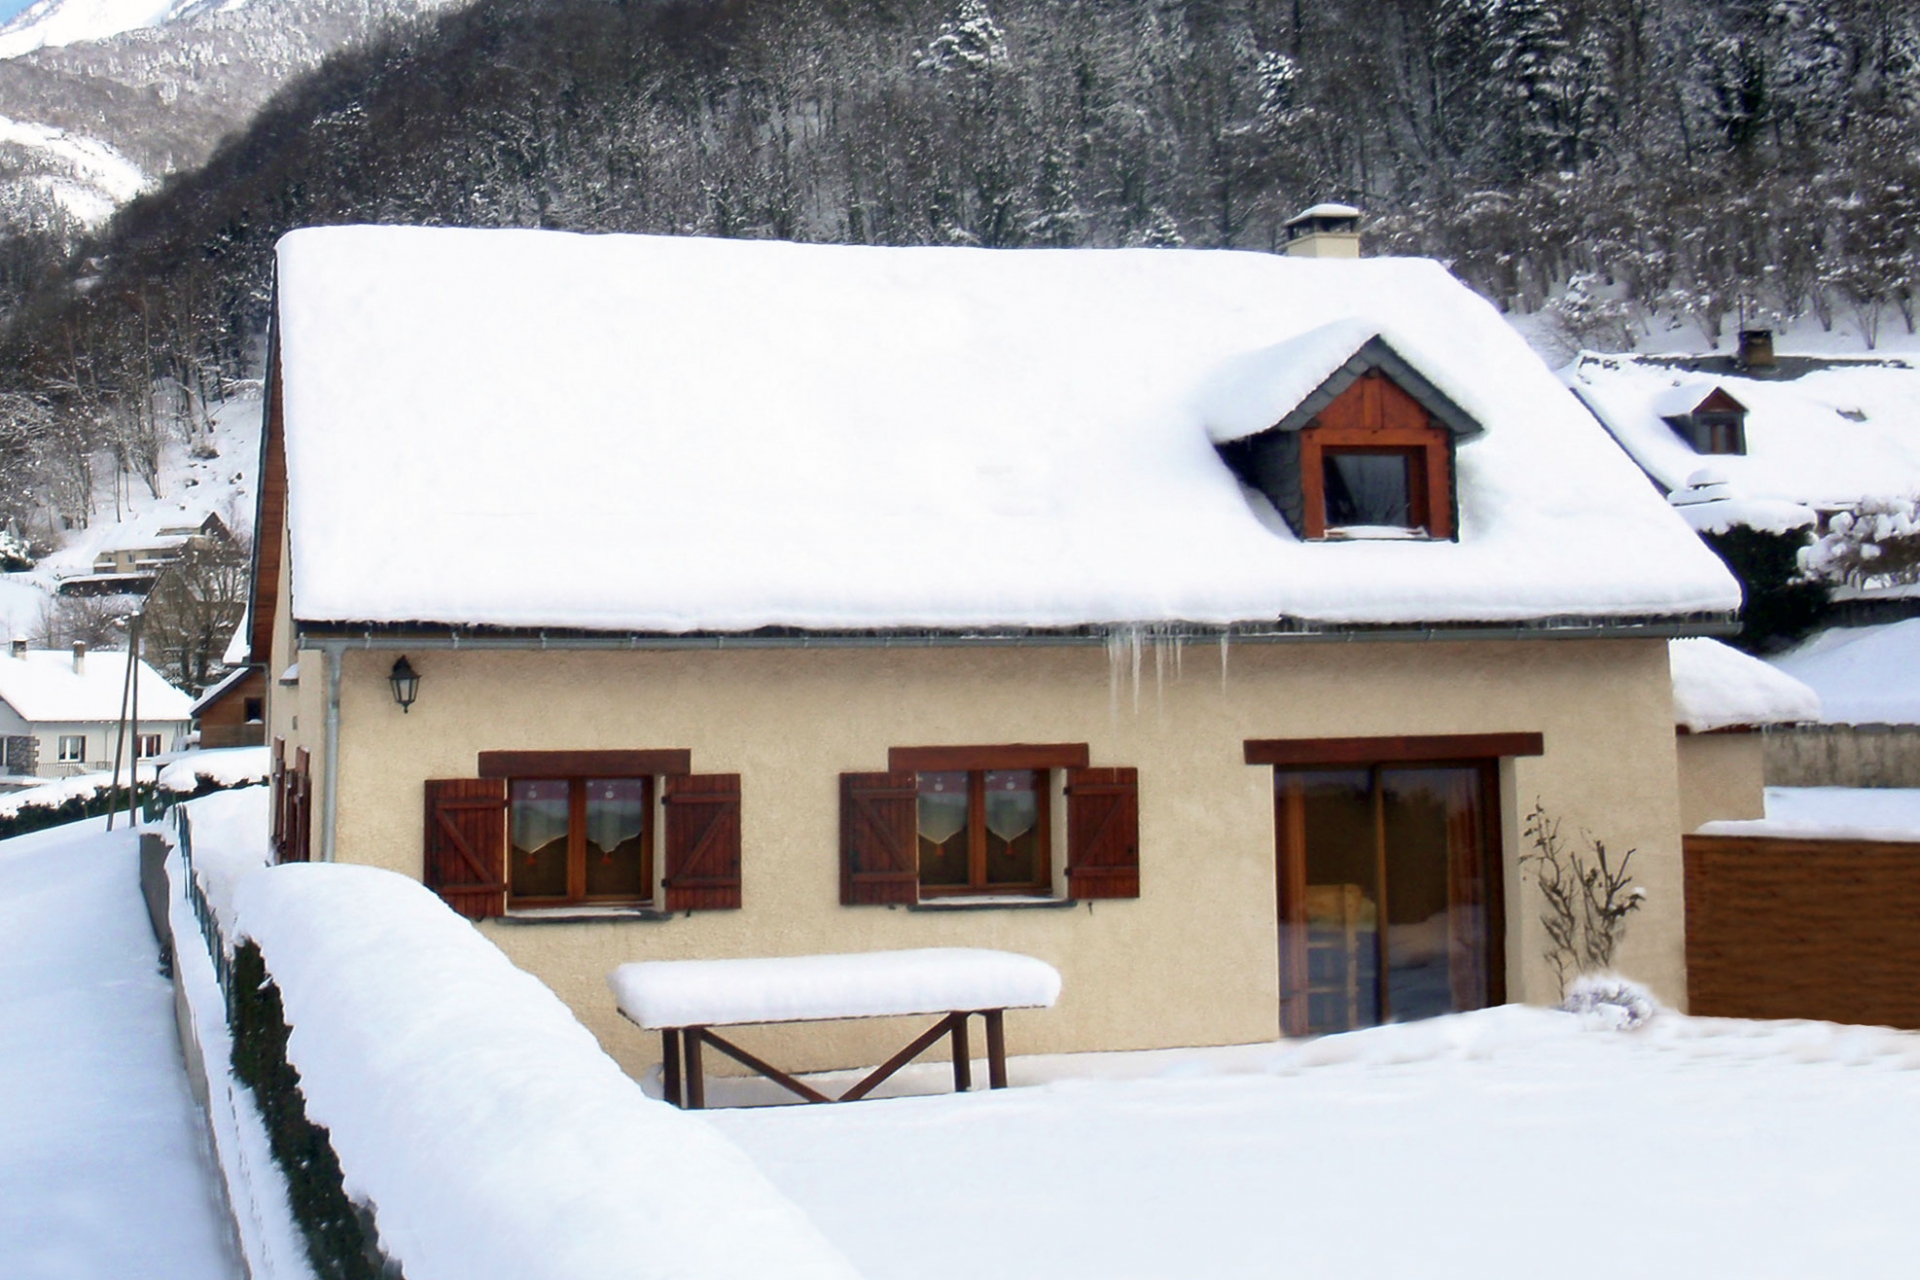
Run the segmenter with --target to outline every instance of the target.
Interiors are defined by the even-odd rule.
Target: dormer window
[[[1365,341],[1344,364],[1273,427],[1219,445],[1222,457],[1243,483],[1265,495],[1298,537],[1310,540],[1401,539],[1450,539],[1455,538],[1454,445],[1457,438],[1476,434],[1481,428],[1377,336]]]
[[[1682,411],[1663,413],[1663,417],[1670,427],[1699,454],[1742,455],[1746,454],[1745,423],[1748,409],[1723,388],[1716,386],[1702,396],[1696,387],[1679,389],[1664,399],[1680,404]]]

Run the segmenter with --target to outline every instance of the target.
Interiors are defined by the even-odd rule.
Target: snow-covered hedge
[[[370,1210],[381,1250],[412,1280],[515,1280],[674,1277],[678,1280],[852,1280],[854,1270],[740,1152],[703,1120],[644,1096],[549,989],[524,972],[417,882],[378,869],[344,865],[287,865],[245,876],[235,887],[233,905],[239,931],[258,946],[291,1028],[284,1054],[297,1073],[307,1117],[328,1131],[350,1200]]]
[[[251,785],[261,785],[270,781],[271,761],[269,749],[264,746],[192,751],[185,753],[165,765],[159,772],[158,785],[164,791],[181,796],[200,796],[215,791]]]

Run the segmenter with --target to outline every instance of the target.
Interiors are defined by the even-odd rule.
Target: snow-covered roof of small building
[[[1813,688],[1821,698],[1823,722],[1843,724],[1920,724],[1920,617],[1897,622],[1857,627],[1835,627],[1816,634],[1794,649],[1772,660],[1778,668]]]
[[[0,653],[0,701],[5,701],[25,720],[36,723],[117,721],[121,714],[128,653],[90,650],[85,656],[81,672],[74,672],[74,654],[63,650],[28,650],[23,658]],[[192,718],[192,700],[143,661],[139,664],[136,677],[142,721],[184,721]]]
[[[1288,220],[1284,225],[1291,226],[1307,220],[1322,218],[1359,218],[1362,212],[1356,207],[1344,204],[1331,202],[1321,202],[1301,211]]]
[[[679,632],[783,626],[817,630],[1303,621],[1324,625],[1688,616],[1737,608],[1737,585],[1495,311],[1431,260],[1328,261],[1215,251],[902,249],[548,232],[356,227],[299,230],[280,242],[278,300],[295,619],[310,623],[427,623]],[[1382,335],[1483,429],[1457,447],[1459,541],[1304,543],[1262,521],[1212,444],[1241,430],[1246,404],[1282,405],[1307,382],[1261,356],[1297,339],[1338,365],[1346,341]]]
[[[1760,659],[1713,639],[1695,638],[1674,640],[1669,645],[1675,724],[1692,732],[1814,721],[1821,717],[1820,699],[1811,688]]]
[[[1780,501],[1820,507],[1849,507],[1864,497],[1920,493],[1920,370],[1899,358],[1817,359],[1783,358],[1780,375],[1760,379],[1728,371],[1700,372],[1705,360],[1585,353],[1563,372],[1569,384],[1646,473],[1665,491],[1682,489],[1703,458],[1664,418],[1691,412],[1717,386],[1745,407],[1745,455],[1713,454],[1711,460],[1737,498]]]

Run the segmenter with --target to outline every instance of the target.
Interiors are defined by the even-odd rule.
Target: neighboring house
[[[233,670],[205,690],[193,704],[192,711],[198,726],[198,746],[209,749],[264,745],[265,738],[266,677],[264,669],[256,665],[246,665]]]
[[[1748,331],[1735,355],[1699,356],[1584,354],[1565,372],[1569,386],[1695,528],[1709,533],[1740,526],[1775,532],[1807,527],[1870,499],[1920,495],[1920,369],[1901,357],[1776,356],[1766,331]]]
[[[1682,831],[1691,833],[1709,821],[1761,819],[1765,814],[1767,731],[1817,724],[1822,718],[1822,701],[1813,689],[1767,662],[1710,639],[1675,640],[1670,649],[1679,769]]]
[[[1523,816],[1536,804],[1636,855],[1647,897],[1619,963],[1670,1002],[1683,1003],[1682,798],[1667,640],[1729,631],[1740,594],[1725,570],[1491,307],[1429,260],[1314,261],[1239,252],[899,249],[513,231],[329,227],[292,233],[279,247],[250,652],[269,671],[268,728],[282,762],[275,837],[287,855],[375,864],[424,880],[562,998],[635,1071],[658,1050],[615,1017],[604,975],[623,961],[974,944],[1032,953],[1065,974],[1058,1008],[1009,1020],[1021,1052],[1243,1042],[1521,1000],[1557,1000],[1533,890],[1520,871]],[[861,1026],[764,1033],[803,1067],[872,1061],[892,1046]]]
[[[192,546],[206,547],[233,541],[231,533],[217,514],[191,514],[178,510],[153,511],[122,522],[98,548],[91,573],[61,579],[59,594],[75,596],[148,593],[162,571],[178,560]]]
[[[192,727],[192,701],[145,662],[137,663],[138,721],[122,738],[123,697],[129,692],[126,652],[88,651],[79,643],[70,651],[30,650],[24,640],[15,640],[0,664],[0,771],[11,776],[53,778],[113,770],[117,746],[123,761],[131,759],[135,748],[143,759],[181,748]]]

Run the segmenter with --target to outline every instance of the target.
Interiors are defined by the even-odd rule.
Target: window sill
[[[1336,526],[1326,529],[1323,541],[1403,541],[1421,542],[1444,541],[1435,538],[1424,528],[1412,528],[1396,526]]]
[[[1076,906],[1076,900],[1069,898],[1042,897],[1007,895],[981,895],[977,896],[956,896],[924,899],[909,905],[908,910],[932,912],[1013,909],[1061,909]]]
[[[662,911],[652,906],[570,906],[511,910],[495,919],[501,923],[512,925],[627,922],[660,922],[672,919],[674,913]]]

